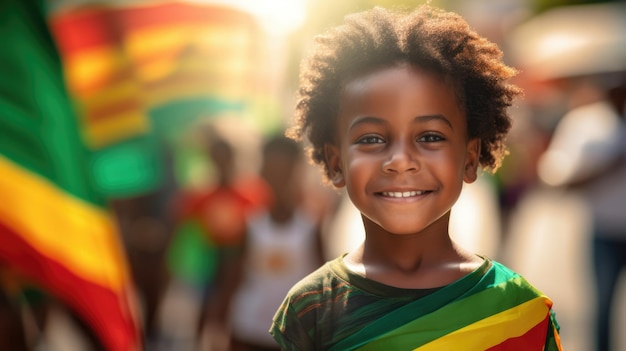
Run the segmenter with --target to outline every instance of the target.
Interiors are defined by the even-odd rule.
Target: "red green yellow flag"
[[[254,64],[257,50],[259,27],[250,15],[238,10],[220,6],[173,1],[143,4],[130,3],[123,6],[91,5],[56,10],[49,15],[53,36],[58,44],[71,94],[79,106],[86,141],[92,148],[97,149],[133,136],[148,133],[152,127],[150,111],[170,103],[190,100],[219,101],[225,104],[236,104],[249,98],[252,86],[250,77],[257,68]],[[180,115],[170,115],[170,119],[180,121]]]
[[[129,298],[132,285],[115,222],[95,188],[89,162],[89,152],[81,136],[73,106],[66,90],[60,60],[46,21],[43,5],[36,0],[3,0],[0,4],[0,34],[5,40],[0,48],[0,175],[0,262],[30,278],[47,291],[62,300],[88,323],[108,350],[123,351],[140,350],[140,326],[136,321]]]
[[[163,180],[163,166],[158,154],[163,146],[174,142],[196,120],[226,114],[242,114],[249,104],[253,92],[260,87],[253,77],[258,74],[260,28],[249,13],[223,6],[179,1],[147,2],[130,1],[114,5],[82,3],[78,1],[71,6],[52,8],[47,15],[53,38],[57,45],[64,70],[69,93],[76,106],[80,132],[92,154],[96,186],[106,197],[126,197],[155,190]]]

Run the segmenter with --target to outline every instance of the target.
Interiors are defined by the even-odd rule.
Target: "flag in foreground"
[[[6,43],[0,47],[0,186],[0,262],[24,275],[61,300],[76,312],[93,330],[107,349],[118,351],[136,350],[140,348],[139,329],[130,307],[130,278],[114,220],[95,189],[87,160],[88,151],[81,139],[78,123],[65,88],[61,63],[47,25],[41,3],[36,0],[5,0],[0,3],[0,32]]]

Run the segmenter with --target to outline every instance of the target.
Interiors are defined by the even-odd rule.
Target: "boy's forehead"
[[[373,113],[393,113],[401,110],[408,111],[413,111],[418,114],[433,114],[443,112],[457,114],[461,108],[456,90],[449,80],[438,74],[417,67],[406,65],[387,67],[358,76],[345,83],[340,96],[340,102],[339,117],[346,117],[354,114]]]
[[[344,100],[346,92],[355,93],[365,92],[364,87],[371,91],[374,88],[378,88],[378,91],[391,90],[395,89],[400,82],[407,82],[407,77],[420,77],[419,81],[412,80],[414,84],[421,84],[425,79],[443,87],[448,90],[460,101],[459,90],[457,87],[460,83],[454,80],[454,78],[435,71],[406,63],[399,63],[392,66],[385,66],[356,75],[346,80],[342,86],[340,100]]]

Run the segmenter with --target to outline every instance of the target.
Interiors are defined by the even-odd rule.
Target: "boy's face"
[[[468,140],[465,114],[461,109],[452,87],[438,76],[407,65],[403,65],[380,70],[354,79],[346,85],[341,98],[341,108],[338,118],[338,132],[337,145],[326,145],[326,154],[333,184],[338,187],[345,186],[352,201],[365,218],[388,232],[399,234],[407,234],[420,232],[438,221],[447,221],[447,213],[459,197],[464,182],[473,182],[476,178],[480,143],[478,139]]]

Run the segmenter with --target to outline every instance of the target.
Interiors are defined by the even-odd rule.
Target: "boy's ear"
[[[477,178],[477,172],[479,164],[480,153],[481,147],[481,140],[478,138],[474,138],[469,141],[467,147],[467,154],[465,163],[464,176],[464,181],[467,183],[473,183]]]
[[[335,187],[340,188],[345,186],[345,180],[341,166],[341,162],[340,153],[338,147],[332,144],[324,144],[324,152],[327,165],[328,169],[328,173],[329,179]]]

